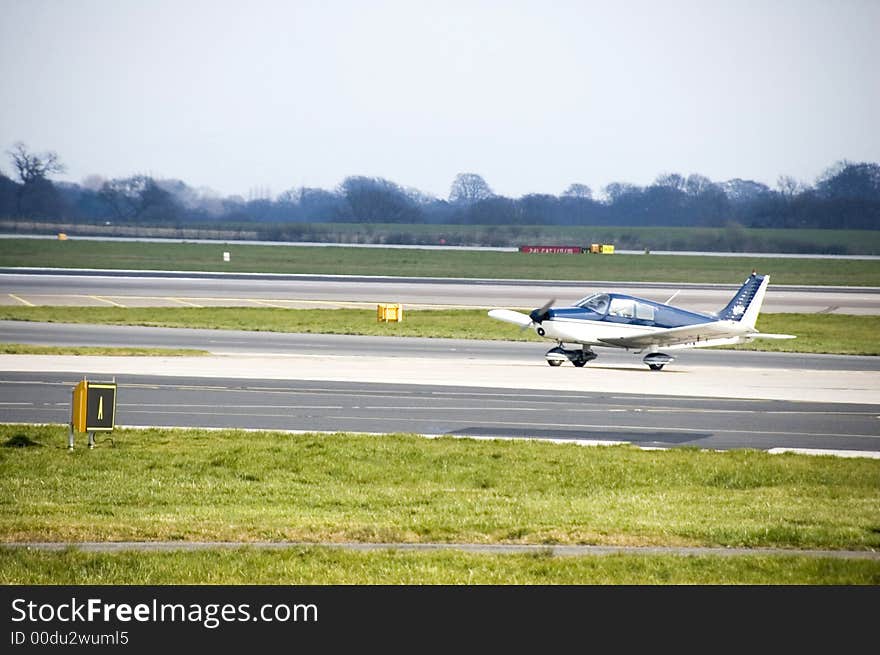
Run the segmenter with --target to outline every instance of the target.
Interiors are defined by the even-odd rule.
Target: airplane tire
[[[582,367],[587,363],[586,360],[580,359],[572,361],[573,365],[577,367]]]
[[[557,367],[561,365],[563,363],[559,360],[547,360],[547,362],[550,366]]]
[[[653,371],[661,371],[664,365],[662,364],[648,364],[649,368]]]

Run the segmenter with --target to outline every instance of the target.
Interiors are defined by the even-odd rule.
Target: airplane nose
[[[550,308],[556,299],[552,299],[540,308],[533,310],[529,315],[532,321],[539,324],[551,316]]]

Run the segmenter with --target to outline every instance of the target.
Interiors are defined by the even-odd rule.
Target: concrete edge
[[[468,435],[411,433],[424,438],[431,439],[446,437],[458,439],[489,440],[528,440],[559,444],[571,444],[588,447],[629,445],[644,451],[655,451],[674,450],[674,448],[658,446],[640,446],[625,440],[571,439],[541,437],[515,437],[499,435]],[[236,430],[247,432],[275,432],[287,434],[310,434],[331,435],[343,433],[380,437],[391,433],[379,432],[308,430],[291,430],[241,427],[229,428],[186,426],[163,426],[115,425],[120,429],[143,430],[161,429],[176,430],[205,430],[209,431]],[[880,451],[791,448],[775,447],[764,451],[770,454],[784,454],[788,453],[818,456],[832,456],[846,458],[859,458],[880,459]],[[67,424],[33,423],[29,425],[64,426]],[[21,423],[0,421],[0,425],[21,425]],[[716,449],[715,452],[728,452]]]

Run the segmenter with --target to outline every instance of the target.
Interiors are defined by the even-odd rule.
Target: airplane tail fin
[[[769,281],[769,275],[760,276],[752,274],[738,291],[726,307],[721,310],[718,315],[718,319],[737,321],[754,330]]]

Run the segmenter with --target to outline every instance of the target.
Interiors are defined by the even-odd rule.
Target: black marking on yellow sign
[[[87,407],[87,422],[86,431],[109,431],[114,428],[115,418],[116,392],[117,388],[116,384],[100,384],[90,383]],[[106,404],[108,411],[104,410]]]

